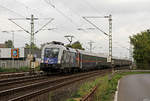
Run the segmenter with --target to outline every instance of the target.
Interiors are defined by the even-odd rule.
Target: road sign
[[[111,62],[111,57],[109,55],[107,58],[107,62]]]
[[[112,60],[112,64],[114,64],[114,60]]]

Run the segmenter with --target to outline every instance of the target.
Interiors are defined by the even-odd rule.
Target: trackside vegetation
[[[74,43],[70,45],[71,44],[65,45],[68,47],[76,49],[85,50],[82,46],[82,44],[78,41],[74,42]]]
[[[102,77],[99,77],[92,81],[86,82],[80,86],[80,87],[76,93],[72,95],[73,96],[69,99],[66,100],[69,101],[80,101],[81,98],[90,92],[90,90],[96,86],[97,85],[99,85],[97,89],[95,94],[94,99],[93,101],[113,101],[114,99],[114,95],[117,88],[118,82],[118,80],[124,76],[134,74],[142,74],[146,72],[121,72],[122,73],[114,73],[114,74],[110,80],[110,78],[108,74]],[[150,72],[148,72],[146,73],[150,73]]]
[[[150,69],[150,30],[145,30],[147,31],[144,31],[132,36],[130,36],[130,41],[133,46],[133,57],[136,64],[137,69]]]
[[[3,72],[25,72],[30,71],[30,67],[26,67],[14,68],[4,68],[0,67],[0,73]],[[36,70],[39,70],[39,67],[37,67]]]

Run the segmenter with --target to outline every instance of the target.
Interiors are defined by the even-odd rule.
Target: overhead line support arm
[[[35,34],[42,30],[42,29],[54,20],[54,18],[53,18],[49,21],[38,30],[33,34]]]
[[[85,17],[82,18],[85,19],[85,20],[96,28],[104,34],[108,36],[109,36],[107,33],[102,30],[97,26],[90,21]]]
[[[16,23],[11,19],[7,19],[9,20],[20,28],[27,33],[31,34],[31,33]]]

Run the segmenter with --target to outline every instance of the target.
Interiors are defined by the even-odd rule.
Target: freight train
[[[107,62],[107,56],[102,55],[93,53],[87,52],[83,50],[73,49],[74,48],[65,47],[63,43],[59,42],[56,42],[54,41],[50,43],[43,46],[41,54],[42,60],[41,64],[40,65],[40,69],[43,71],[48,73],[53,72],[61,71],[62,72],[67,72],[82,71],[86,71],[95,69],[99,69],[110,68],[110,63]],[[116,67],[129,66],[131,63],[132,62],[126,59],[121,59],[113,58],[113,66]]]

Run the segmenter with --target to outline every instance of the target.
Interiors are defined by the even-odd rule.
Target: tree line
[[[148,30],[142,32],[135,34],[137,35],[130,36],[130,41],[133,46],[133,57],[136,64],[137,69],[150,69],[150,31]]]
[[[71,48],[84,50],[84,48],[83,48],[81,43],[78,41],[74,42],[74,43],[70,45],[71,44],[67,44],[66,47],[71,47]],[[42,47],[39,48],[36,44],[32,43],[31,45],[26,43],[25,46],[25,48],[28,48],[32,47],[32,49],[36,49],[40,50],[41,48]],[[14,47],[13,44],[12,40],[7,40],[9,41],[5,41],[5,46],[6,48],[10,48]]]

